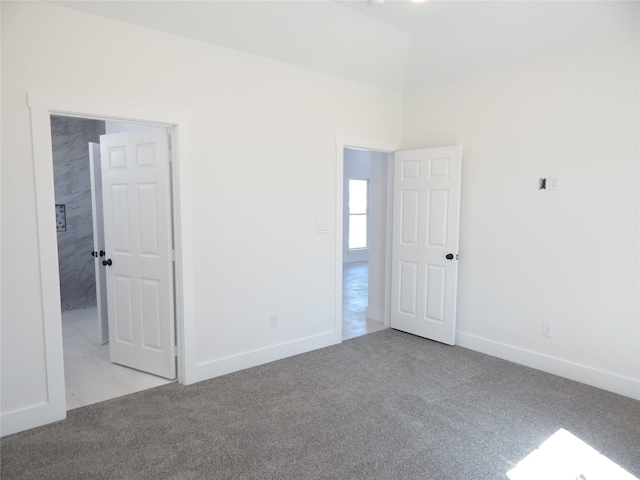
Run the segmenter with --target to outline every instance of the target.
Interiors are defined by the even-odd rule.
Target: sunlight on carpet
[[[637,478],[581,440],[566,430],[560,429],[551,436],[507,473],[508,478],[513,480],[639,480]]]

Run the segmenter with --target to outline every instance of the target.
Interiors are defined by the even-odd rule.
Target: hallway
[[[343,264],[343,340],[345,340],[388,328],[383,323],[365,318],[368,301],[368,262],[357,262]]]

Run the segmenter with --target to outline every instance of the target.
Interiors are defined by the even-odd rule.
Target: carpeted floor
[[[1,443],[2,479],[389,479],[478,480],[507,479],[507,472],[561,428],[567,430],[634,475],[640,475],[640,402],[635,400],[458,347],[449,347],[396,331],[384,330],[330,347],[185,387],[176,383],[70,411],[67,420],[4,438]]]

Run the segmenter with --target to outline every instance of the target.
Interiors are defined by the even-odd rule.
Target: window
[[[349,250],[365,249],[368,248],[367,228],[368,218],[368,180],[358,180],[350,179],[348,188],[349,210],[348,237],[348,246]]]

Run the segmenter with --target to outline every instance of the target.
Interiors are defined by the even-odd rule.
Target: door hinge
[[[176,256],[175,249],[172,249],[171,252],[171,259],[174,263],[176,260]]]
[[[170,164],[172,161],[172,156],[173,158],[172,151],[173,150],[169,149],[167,155],[167,159]]]
[[[177,344],[172,346],[172,356],[176,358],[178,357],[179,350],[179,346]]]

